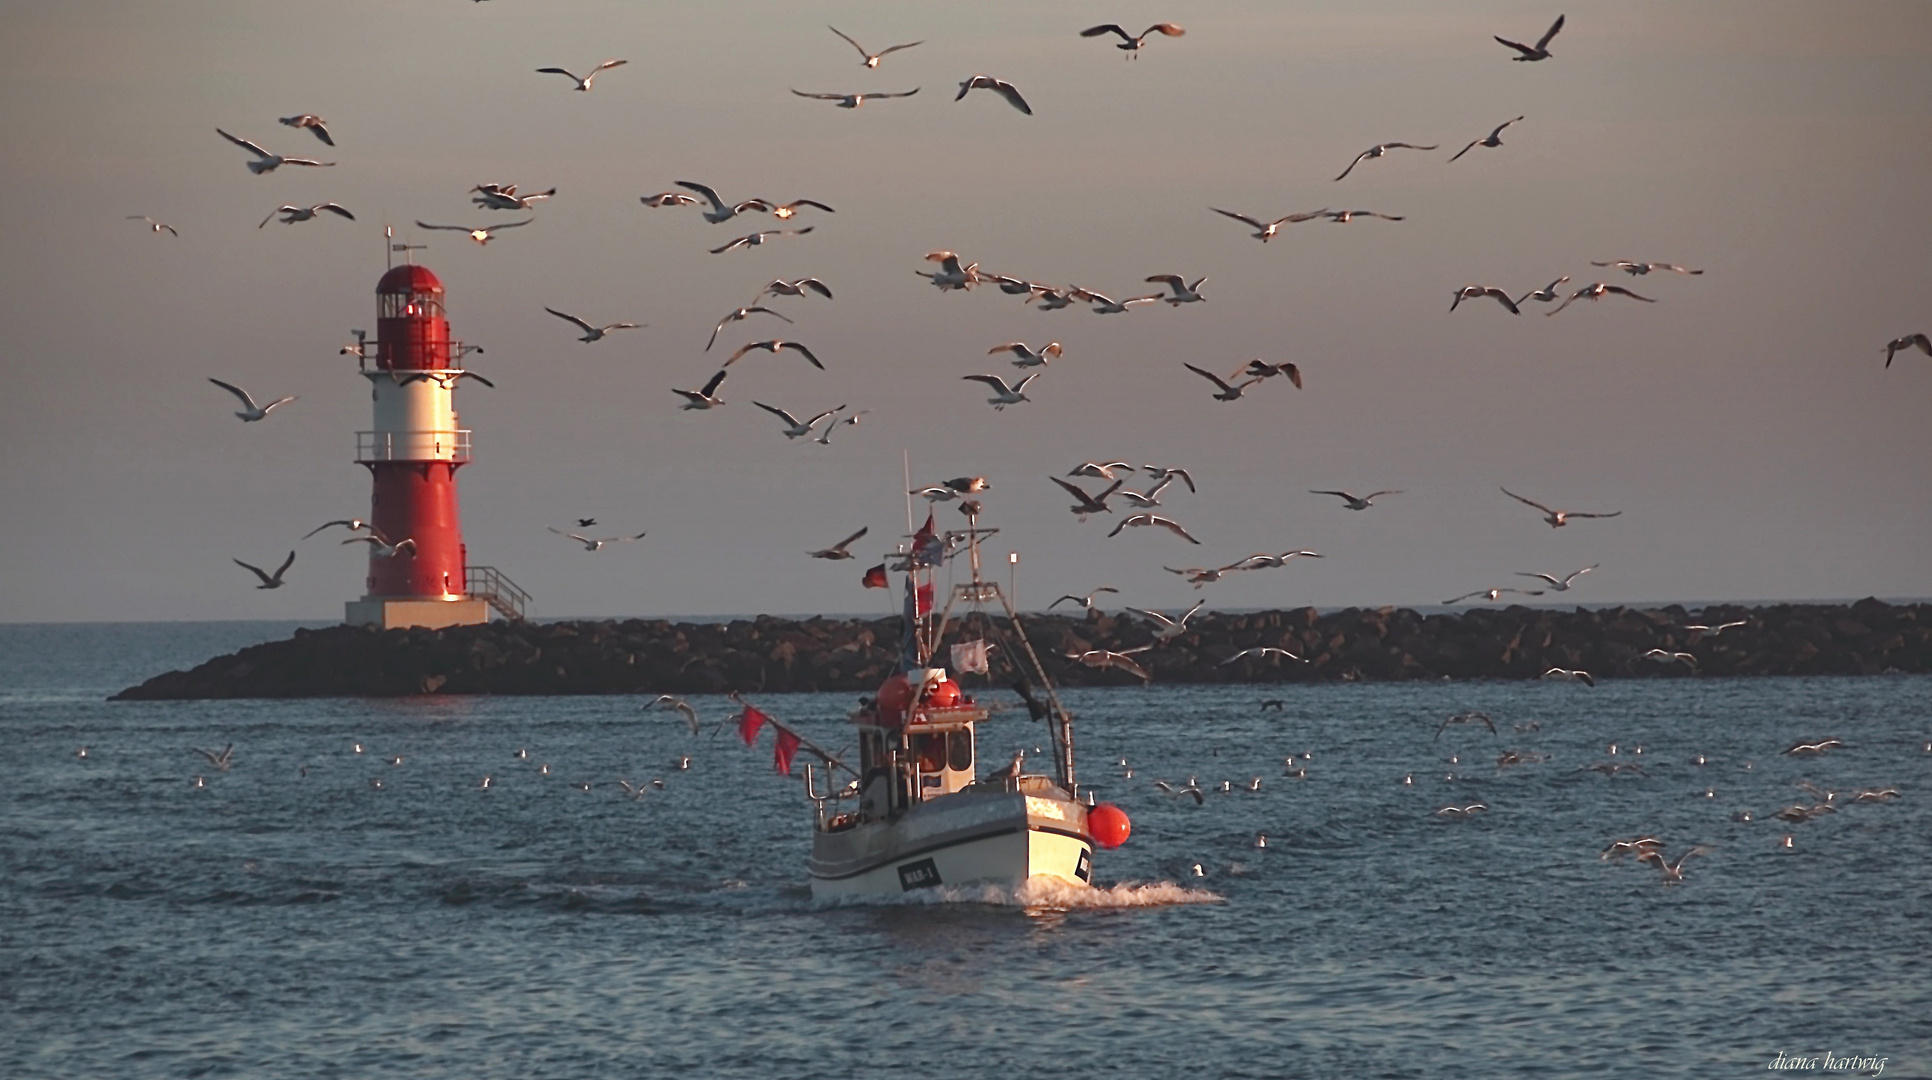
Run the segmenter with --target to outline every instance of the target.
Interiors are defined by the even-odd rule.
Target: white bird
[[[596,553],[607,545],[620,542],[631,542],[643,539],[647,533],[643,532],[633,535],[604,538],[590,538],[578,533],[568,532],[551,527],[547,527],[549,531],[582,544],[586,551]]]
[[[1197,545],[1201,542],[1192,537],[1178,522],[1160,515],[1148,514],[1134,514],[1123,519],[1107,536],[1117,536],[1124,529],[1130,527],[1159,527],[1164,528],[1191,543]]]
[[[893,52],[903,50],[922,44],[924,40],[890,46],[877,53],[870,53],[854,39],[833,27],[828,25],[828,29],[857,49],[863,58],[863,66],[869,69],[877,69],[883,57]]]
[[[628,60],[612,59],[601,63],[587,74],[581,77],[561,67],[549,67],[536,69],[537,73],[551,73],[563,75],[576,82],[575,91],[588,92],[592,87],[592,82],[597,75],[606,70],[627,64]]]
[[[249,151],[256,156],[256,160],[247,163],[247,167],[258,176],[275,170],[283,165],[293,165],[315,167],[332,167],[335,163],[326,163],[307,158],[289,157],[273,154],[253,142],[239,138],[217,128],[217,133],[232,143]]]
[[[997,410],[1002,410],[1008,405],[1032,400],[1025,395],[1025,389],[1030,382],[1039,377],[1040,373],[1035,372],[1024,377],[1011,386],[997,375],[971,375],[962,377],[962,381],[976,381],[984,383],[993,389],[995,396],[986,400]]]
[[[1699,845],[1690,848],[1673,861],[1667,861],[1661,851],[1653,848],[1648,848],[1638,853],[1636,857],[1638,861],[1653,864],[1661,871],[1664,882],[1668,884],[1683,881],[1683,866],[1690,857],[1709,853],[1715,849],[1708,845]]]
[[[1889,368],[1896,353],[1902,350],[1908,350],[1915,347],[1932,357],[1932,340],[1926,333],[1915,333],[1890,340],[1886,346],[1886,368]]]
[[[1205,605],[1205,600],[1200,600],[1183,614],[1177,617],[1171,617],[1163,613],[1146,609],[1126,608],[1130,612],[1141,615],[1153,620],[1157,623],[1153,632],[1158,641],[1165,643],[1186,633],[1189,620]]]
[[[1198,490],[1188,471],[1184,468],[1153,465],[1144,465],[1140,467],[1147,472],[1157,480],[1165,480],[1177,476],[1185,482],[1191,493]]]
[[[1145,646],[1140,648],[1116,651],[1095,649],[1077,654],[1068,654],[1068,658],[1083,665],[1097,669],[1119,669],[1140,678],[1145,682],[1151,682],[1151,672],[1132,659],[1132,655],[1147,650]]]
[[[715,396],[718,387],[726,377],[727,371],[721,368],[704,386],[701,390],[693,391],[673,388],[673,392],[688,399],[681,408],[687,410],[712,408],[726,404],[724,400]]]
[[[322,117],[312,114],[303,113],[295,116],[278,118],[281,124],[299,129],[307,128],[323,143],[332,147],[336,145],[326,127],[326,121]]]
[[[726,316],[717,323],[704,351],[709,351],[715,343],[716,338],[723,328],[731,323],[748,319],[751,315],[761,313],[777,317],[789,324],[794,323],[791,319],[778,312],[763,306],[752,306],[750,307],[740,307]]]
[[[848,549],[849,545],[868,534],[869,526],[859,530],[833,546],[808,553],[810,557],[829,560],[847,560],[855,557]]]
[[[1125,313],[1135,306],[1157,302],[1160,298],[1159,294],[1137,297],[1116,301],[1102,294],[1084,289],[1080,289],[1074,294],[1080,299],[1093,303],[1092,311],[1097,314],[1110,314]]]
[[[1136,506],[1149,507],[1160,505],[1160,495],[1171,485],[1176,474],[1171,473],[1159,479],[1148,491],[1143,493],[1124,488],[1118,493]]]
[[[125,219],[132,220],[141,220],[147,222],[152,232],[158,236],[164,230],[178,238],[179,234],[174,227],[157,221],[146,215],[130,215]]]
[[[1679,651],[1675,652],[1659,648],[1654,648],[1643,654],[1642,658],[1659,664],[1666,665],[1681,663],[1688,667],[1694,672],[1698,669],[1697,659],[1693,653]]]
[[[1183,304],[1194,302],[1204,302],[1207,298],[1198,291],[1200,287],[1207,279],[1206,275],[1189,284],[1181,275],[1151,275],[1144,280],[1151,283],[1167,283],[1175,295],[1162,297],[1165,302],[1176,307]]]
[[[249,393],[235,385],[210,377],[208,381],[226,390],[237,397],[243,405],[243,410],[233,414],[245,422],[257,422],[263,420],[275,409],[297,399],[299,395],[286,395],[259,406]]]
[[[1711,625],[1697,624],[1686,625],[1682,629],[1697,636],[1693,640],[1706,636],[1716,637],[1722,634],[1725,630],[1748,625],[1748,620],[1738,620]]]
[[[504,229],[524,226],[534,222],[534,217],[516,222],[497,224],[481,227],[474,227],[455,225],[439,225],[426,223],[419,220],[415,222],[418,227],[429,230],[456,231],[466,233],[472,240],[480,245],[487,245],[494,237],[495,232]]]
[[[1078,290],[1071,286],[1063,290],[1035,284],[1026,302],[1030,304],[1036,299],[1041,302],[1038,310],[1047,311],[1056,310],[1071,306],[1075,301],[1074,293]]]
[[[1368,509],[1375,499],[1388,495],[1403,493],[1403,489],[1385,489],[1359,497],[1345,491],[1335,490],[1320,490],[1310,489],[1310,493],[1337,496],[1344,500],[1345,509],[1360,511]]]
[[[1356,165],[1365,160],[1383,157],[1390,151],[1397,148],[1411,148],[1425,151],[1439,149],[1438,145],[1421,145],[1402,142],[1391,142],[1378,144],[1359,154],[1336,180],[1344,179]]]
[[[1560,15],[1534,46],[1527,46],[1517,42],[1495,36],[1496,41],[1520,53],[1510,59],[1521,62],[1533,62],[1548,59],[1552,55],[1546,47],[1553,38],[1563,27],[1565,19],[1564,15]]]
[[[1016,109],[1027,115],[1032,115],[1033,110],[1013,85],[995,77],[982,74],[977,74],[961,82],[955,101],[962,100],[972,89],[990,89],[1003,98]]]
[[[1570,275],[1565,275],[1553,281],[1543,288],[1531,291],[1518,298],[1515,302],[1520,305],[1532,299],[1544,302],[1553,302],[1559,298],[1557,288],[1570,280]]]
[[[926,277],[943,292],[955,289],[969,290],[979,280],[976,262],[962,267],[956,254],[950,251],[941,250],[931,252],[924,256],[925,261],[940,263],[940,270],[932,272],[914,271],[916,275]]]
[[[1059,342],[1052,341],[1037,351],[1031,349],[1024,342],[1010,342],[998,345],[988,350],[988,355],[994,355],[1003,351],[1013,353],[1015,358],[1012,362],[1016,368],[1042,367],[1049,364],[1049,358],[1056,358],[1062,356],[1063,348]]]
[[[1181,787],[1176,787],[1165,781],[1159,780],[1155,781],[1156,787],[1171,795],[1180,796],[1185,795],[1193,797],[1198,805],[1204,804],[1204,796],[1194,779],[1190,778],[1189,784]],[[1192,869],[1196,876],[1204,876],[1204,872],[1198,863],[1193,865]]]
[[[829,288],[820,280],[814,277],[807,277],[788,282],[782,279],[775,279],[764,288],[760,295],[769,294],[775,296],[803,296],[808,289],[828,299],[832,299],[833,295]]]
[[[1253,235],[1264,243],[1276,236],[1282,225],[1297,223],[1324,216],[1329,212],[1325,209],[1308,213],[1291,214],[1265,223],[1249,216],[1213,207],[1208,207],[1213,211],[1249,225],[1257,230]]]
[[[1467,600],[1480,597],[1492,602],[1500,600],[1501,596],[1506,593],[1510,593],[1533,596],[1543,595],[1542,590],[1526,590],[1511,588],[1490,588],[1469,593],[1444,601],[1442,605],[1447,606]]]
[[[1102,24],[1081,31],[1080,37],[1094,37],[1111,33],[1119,36],[1123,42],[1115,47],[1124,51],[1128,59],[1136,59],[1148,36],[1157,32],[1167,37],[1177,37],[1185,35],[1185,30],[1177,24],[1163,22],[1152,25],[1137,36],[1130,35],[1118,24]]]
[[[1556,308],[1545,314],[1553,316],[1578,299],[1587,299],[1594,302],[1611,293],[1619,294],[1644,302],[1656,302],[1651,298],[1644,297],[1620,286],[1597,282],[1578,290]]]
[[[272,575],[253,565],[234,558],[235,563],[254,573],[262,583],[256,587],[261,590],[277,589],[285,584],[283,576],[295,559],[295,552],[291,551],[285,560]]]
[[[1491,297],[1512,314],[1520,315],[1520,309],[1517,302],[1511,299],[1507,292],[1495,287],[1472,284],[1462,287],[1455,293],[1450,312],[1454,311],[1464,299],[1473,299],[1485,297]]]
[[[1558,592],[1568,591],[1578,577],[1597,568],[1599,564],[1591,564],[1560,579],[1548,574],[1537,572],[1516,572],[1516,576],[1523,576],[1536,578],[1548,583],[1549,591]]]
[[[410,558],[416,557],[417,546],[413,538],[407,538],[392,544],[378,532],[370,536],[355,537],[342,541],[344,545],[362,542],[371,545],[372,557],[381,558],[389,558],[397,556],[405,548],[409,549]]]
[[[784,434],[789,440],[812,435],[817,424],[844,409],[845,405],[824,411],[802,422],[787,411],[755,400],[754,404],[784,421],[787,426]]]
[[[791,235],[803,235],[814,231],[814,225],[798,229],[763,230],[733,240],[717,248],[708,250],[713,254],[720,254],[736,249],[748,250],[753,247],[761,246],[766,242],[765,237]]]
[[[775,355],[782,350],[789,350],[797,352],[809,361],[812,365],[820,370],[825,370],[824,366],[812,352],[802,343],[780,339],[771,339],[766,341],[754,342],[742,346],[727,359],[722,366],[728,367],[738,359],[750,351],[757,350],[767,351]]]
[[[923,497],[934,503],[957,501],[961,493],[945,485],[932,485],[918,489],[912,489],[909,494]]]
[[[640,202],[648,207],[657,208],[669,206],[676,206],[695,205],[699,200],[692,196],[681,193],[665,191],[653,195],[640,197]]]
[[[577,340],[587,344],[602,340],[610,331],[633,328],[640,328],[640,324],[622,322],[596,327],[576,316],[545,307],[544,310],[556,317],[572,323],[584,331],[584,336]]]
[[[1596,684],[1595,680],[1589,671],[1578,669],[1567,669],[1559,667],[1550,667],[1538,677],[1542,680],[1580,682],[1593,688]]]
[[[778,202],[760,199],[752,200],[779,220],[787,220],[796,215],[799,207],[808,206],[830,213],[836,212],[831,206],[811,199],[800,199],[789,202]]]
[[[258,225],[258,229],[275,219],[277,214],[283,215],[280,222],[286,225],[314,219],[320,211],[328,211],[351,221],[355,220],[354,215],[334,201],[305,207],[286,204],[273,211]]]
[[[1063,601],[1072,601],[1088,612],[1094,611],[1096,598],[1102,592],[1118,594],[1119,590],[1109,586],[1101,586],[1084,596],[1062,595],[1049,605],[1049,611]]]
[[[1471,142],[1449,160],[1451,162],[1455,161],[1472,149],[1479,145],[1489,148],[1496,148],[1502,145],[1500,137],[1501,132],[1509,126],[1524,119],[1522,115],[1496,127],[1488,136]]]
[[[1633,276],[1642,276],[1654,271],[1667,271],[1689,276],[1704,274],[1703,269],[1692,269],[1669,263],[1623,260],[1612,261],[1591,261],[1591,265],[1601,267],[1612,267],[1623,270]]]
[[[1219,392],[1212,396],[1217,400],[1230,402],[1240,399],[1246,389],[1263,380],[1258,375],[1236,384],[1231,385],[1216,374],[1191,364],[1183,362],[1185,367],[1212,382],[1219,388]]]
[[[558,193],[555,187],[542,192],[523,194],[517,193],[515,184],[505,185],[483,184],[470,189],[477,194],[471,201],[480,207],[496,210],[528,210],[534,202],[546,200]]]
[[[839,108],[852,109],[860,108],[867,99],[886,99],[910,97],[919,92],[920,88],[916,87],[911,90],[903,92],[819,93],[810,93],[791,89],[795,95],[816,100],[827,100],[837,102]]]
[[[1306,662],[1302,657],[1284,649],[1266,646],[1244,649],[1234,654],[1217,666],[1226,666],[1244,658],[1255,657],[1265,659],[1271,656],[1280,656],[1296,662]]]
[[[1324,558],[1318,552],[1304,549],[1286,552],[1276,555],[1257,553],[1242,560],[1238,568],[1247,570],[1286,567],[1292,559],[1299,557]]]
[[[1621,511],[1606,513],[1589,513],[1570,511],[1555,510],[1535,501],[1510,492],[1505,488],[1499,488],[1508,496],[1520,502],[1542,511],[1545,516],[1545,521],[1553,528],[1563,527],[1572,518],[1606,518],[1620,516]]]
[[[328,528],[339,526],[347,527],[351,532],[359,532],[365,529],[373,529],[372,525],[368,522],[359,518],[333,520],[326,522],[304,535],[303,539],[305,540]]]
[[[707,185],[696,182],[679,180],[676,184],[699,194],[711,203],[712,209],[703,212],[703,216],[707,222],[714,224],[722,223],[741,213],[756,211],[760,212],[770,209],[769,204],[757,199],[748,200],[733,204],[725,203],[715,190]]]

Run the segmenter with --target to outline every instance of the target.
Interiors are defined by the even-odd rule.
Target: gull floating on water
[[[355,220],[354,215],[334,201],[305,207],[286,204],[273,211],[258,225],[258,229],[275,219],[277,214],[283,215],[280,222],[286,225],[314,219],[321,211],[328,211],[351,221]]]
[[[179,233],[174,227],[157,221],[146,215],[128,215],[126,220],[141,220],[148,223],[152,232],[157,235],[164,231],[178,237]]]
[[[806,346],[798,342],[779,339],[771,339],[766,341],[754,342],[742,346],[727,359],[722,366],[727,367],[750,351],[759,350],[775,354],[782,350],[791,350],[800,354],[819,370],[825,370],[824,366]]]
[[[549,531],[568,538],[583,545],[584,549],[589,552],[597,552],[607,545],[620,542],[630,542],[643,539],[647,533],[643,532],[634,535],[603,538],[590,538],[578,533],[568,532],[551,527],[547,527]]]
[[[815,231],[813,225],[798,229],[763,230],[733,240],[720,247],[708,250],[713,254],[720,254],[736,249],[748,250],[753,247],[762,246],[767,236],[802,235]]]
[[[829,560],[846,560],[854,558],[853,554],[847,550],[850,545],[867,534],[869,530],[869,526],[859,530],[833,546],[808,553],[810,557]]]
[[[847,406],[843,405],[822,412],[802,422],[787,411],[761,402],[753,401],[755,405],[778,417],[786,423],[787,427],[784,433],[789,440],[811,435],[819,422],[833,416]]]
[[[1495,287],[1471,284],[1462,287],[1455,293],[1450,312],[1454,311],[1464,299],[1473,299],[1485,297],[1491,297],[1495,299],[1512,314],[1520,315],[1520,309],[1517,302],[1511,299],[1507,292]]]
[[[1886,368],[1890,367],[1896,352],[1916,348],[1932,357],[1932,340],[1926,333],[1915,333],[1890,340],[1886,346]]]
[[[673,388],[673,392],[687,399],[682,408],[686,410],[701,410],[713,408],[726,403],[723,399],[715,396],[716,391],[729,372],[721,368],[704,386],[701,390],[693,391]]]
[[[285,560],[272,575],[255,566],[236,559],[232,561],[255,574],[262,583],[256,587],[262,590],[277,589],[285,584],[283,576],[295,559],[295,552],[291,551]]]
[[[1609,294],[1618,294],[1644,302],[1655,302],[1652,298],[1644,297],[1620,286],[1597,282],[1579,289],[1556,308],[1545,314],[1553,316],[1578,299],[1587,299],[1594,302]]]
[[[1111,33],[1121,37],[1122,43],[1114,46],[1125,52],[1128,59],[1137,59],[1139,53],[1149,35],[1159,33],[1172,38],[1185,35],[1185,29],[1175,23],[1161,22],[1148,27],[1137,36],[1131,35],[1118,24],[1101,24],[1081,31],[1080,37],[1095,37]]]
[[[1386,489],[1373,492],[1365,496],[1358,497],[1348,492],[1339,490],[1321,490],[1309,489],[1310,493],[1337,496],[1344,500],[1345,509],[1358,511],[1368,509],[1375,499],[1388,495],[1403,493],[1403,489]]]
[[[429,230],[457,231],[467,233],[469,238],[480,245],[487,245],[497,231],[527,225],[533,222],[533,217],[522,221],[490,225],[482,227],[474,227],[455,225],[439,225],[426,223],[419,220],[415,222],[418,227]]]
[[[1411,148],[1425,151],[1439,149],[1438,145],[1420,145],[1397,141],[1375,145],[1358,155],[1344,171],[1336,177],[1336,182],[1344,179],[1356,165],[1363,161],[1383,157],[1391,150],[1399,148]]]
[[[287,157],[271,153],[255,143],[232,135],[217,127],[217,133],[232,143],[249,151],[256,156],[256,160],[248,162],[247,166],[254,174],[261,175],[273,171],[283,165],[291,165],[315,167],[332,167],[335,163],[326,163],[311,159],[295,157]]]
[[[1516,51],[1520,54],[1510,59],[1521,62],[1532,62],[1544,60],[1552,55],[1547,48],[1549,43],[1564,26],[1565,15],[1560,15],[1533,47],[1496,36],[1494,40]]]
[[[1157,527],[1164,528],[1192,544],[1202,543],[1191,536],[1178,521],[1162,516],[1153,514],[1134,514],[1123,519],[1107,536],[1117,536],[1123,529],[1131,527]]]
[[[1016,109],[1027,115],[1032,115],[1033,110],[1013,85],[995,77],[982,74],[977,74],[961,82],[955,101],[962,100],[972,89],[989,89],[1003,98]]]
[[[870,53],[856,40],[828,24],[828,29],[854,47],[863,56],[863,66],[869,69],[877,69],[883,57],[893,52],[910,48],[923,44],[923,40],[890,46],[877,53]]]
[[[1038,378],[1040,373],[1035,372],[1010,385],[1003,379],[996,375],[971,375],[962,377],[962,381],[975,381],[983,383],[993,389],[995,396],[988,399],[988,403],[994,406],[995,410],[1002,410],[1008,405],[1032,400],[1024,392],[1030,382]]]
[[[584,331],[584,336],[577,340],[587,344],[601,340],[613,331],[622,329],[639,328],[641,324],[622,322],[597,327],[574,315],[545,307],[544,310],[556,317],[572,323]]]
[[[723,328],[731,323],[748,319],[751,315],[761,313],[775,316],[789,324],[794,321],[776,311],[763,306],[739,307],[718,322],[704,351],[709,351]]]
[[[259,407],[250,394],[238,386],[210,377],[208,381],[228,391],[239,399],[243,405],[243,410],[233,414],[245,422],[257,422],[263,420],[275,409],[297,399],[298,395],[289,395],[278,398]]]
[[[1568,591],[1578,577],[1597,568],[1599,564],[1591,564],[1560,579],[1548,574],[1537,572],[1517,572],[1515,576],[1523,576],[1536,578],[1548,583],[1549,591],[1558,592]]]
[[[1509,126],[1524,119],[1523,115],[1495,127],[1488,136],[1471,142],[1449,160],[1451,162],[1455,161],[1472,149],[1479,145],[1489,148],[1501,147],[1502,143],[1500,138],[1501,132]]]
[[[911,97],[920,91],[921,87],[916,87],[911,90],[903,92],[816,93],[810,93],[793,89],[791,92],[798,96],[812,99],[833,101],[838,103],[838,107],[848,109],[859,109],[867,99],[887,99]]]
[[[1276,235],[1282,225],[1297,223],[1324,216],[1329,212],[1325,209],[1308,213],[1291,214],[1265,223],[1249,216],[1213,207],[1208,207],[1213,211],[1249,225],[1257,230],[1253,236],[1265,243]]]
[[[563,75],[576,82],[575,91],[586,92],[591,91],[593,79],[603,71],[627,64],[627,60],[617,59],[603,61],[587,74],[581,77],[561,67],[549,67],[536,69],[536,73],[551,73]]]
[[[1516,494],[1505,488],[1499,488],[1503,493],[1520,502],[1542,511],[1545,516],[1544,520],[1553,528],[1564,527],[1570,518],[1606,518],[1620,516],[1621,511],[1606,513],[1590,513],[1560,510],[1555,510],[1535,501]]]

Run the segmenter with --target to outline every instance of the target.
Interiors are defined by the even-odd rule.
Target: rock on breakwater
[[[1932,673],[1932,605],[1893,605],[1869,598],[1850,605],[1711,606],[1693,613],[1680,606],[1565,610],[1516,606],[1427,615],[1401,608],[1199,613],[1176,639],[1157,644],[1151,621],[1131,614],[1029,615],[1022,624],[1054,679],[1064,685],[1132,685],[1139,679],[1119,670],[1086,668],[1064,657],[1091,649],[1124,650],[1154,644],[1134,657],[1161,683],[1271,683],[1537,677],[1551,667],[1588,670],[1597,678]],[[625,694],[874,690],[892,671],[900,629],[898,618],[834,620],[763,617],[719,623],[674,623],[661,620],[509,622],[434,630],[342,626],[310,630],[150,679],[115,696],[127,700],[475,694]],[[973,615],[955,621],[947,641],[987,637],[1017,649],[1005,620]],[[1304,658],[1224,661],[1240,650],[1266,646],[1285,649]],[[1685,630],[1686,625],[1744,621],[1714,637]],[[1696,663],[1643,659],[1653,649],[1692,654]],[[996,661],[992,682],[1013,681]]]

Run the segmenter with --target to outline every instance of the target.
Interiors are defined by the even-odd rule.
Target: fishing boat
[[[1094,848],[1116,848],[1130,833],[1128,817],[1116,807],[1082,799],[1075,772],[1072,718],[1033,648],[1006,591],[982,576],[980,544],[999,530],[980,526],[977,502],[962,504],[968,526],[963,532],[935,533],[932,518],[887,560],[904,573],[905,603],[899,669],[850,718],[857,731],[858,761],[853,780],[839,787],[828,763],[822,775],[807,765],[806,790],[817,808],[809,872],[814,899],[893,895],[919,889],[988,884],[1013,889],[1033,879],[1052,879],[1082,888],[1092,885]],[[1047,723],[1051,750],[1050,770],[1031,769],[1023,751],[1004,767],[981,776],[977,734],[995,710],[965,691],[945,667],[933,665],[935,654],[956,624],[990,636],[956,643],[949,654],[955,668],[988,674],[999,664],[1035,720]],[[965,562],[971,579],[951,586],[944,604],[934,611],[934,580],[944,567]],[[984,614],[994,604],[1007,617],[1003,626]]]

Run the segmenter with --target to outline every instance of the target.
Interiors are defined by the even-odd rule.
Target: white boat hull
[[[1092,841],[1086,825],[1086,807],[1057,795],[1046,796],[1009,791],[965,791],[923,802],[895,821],[859,824],[845,831],[816,832],[810,871],[814,899],[901,894],[923,888],[985,884],[1016,886],[1033,877],[1050,877],[1084,887],[1092,877]]]

